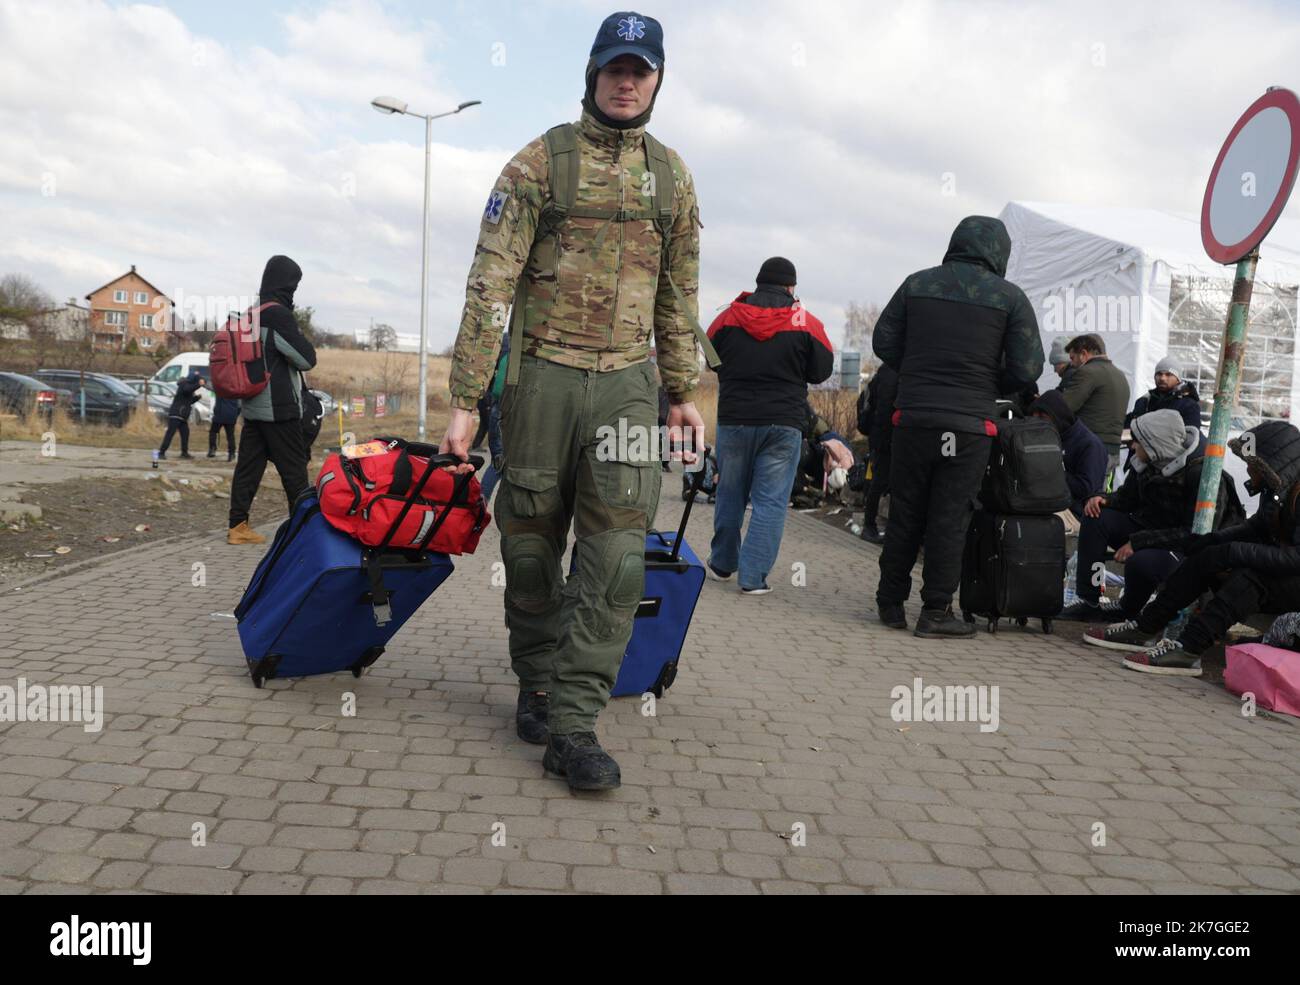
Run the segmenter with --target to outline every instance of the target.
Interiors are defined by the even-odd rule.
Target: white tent
[[[1168,353],[1181,361],[1185,378],[1196,385],[1207,420],[1212,404],[1220,345],[1235,269],[1216,264],[1206,256],[1200,242],[1199,216],[1146,209],[1080,206],[1052,203],[1010,202],[1001,213],[1013,244],[1006,278],[1024,289],[1036,312],[1046,354],[1053,340],[1094,332],[1105,341],[1107,354],[1130,381],[1131,403],[1153,386],[1154,365]],[[1266,418],[1300,419],[1300,352],[1296,346],[1297,288],[1300,284],[1300,221],[1281,219],[1262,245],[1255,285],[1240,392],[1232,429],[1233,434]],[[1045,366],[1040,389],[1054,387],[1058,381],[1051,367]],[[1229,471],[1244,480],[1240,461],[1228,454]]]

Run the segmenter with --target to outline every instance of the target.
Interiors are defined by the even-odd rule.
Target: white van
[[[174,357],[151,377],[150,383],[160,382],[174,384],[187,377],[192,370],[200,370],[207,379],[210,354],[206,351],[182,352]],[[209,377],[209,385],[202,390],[194,414],[198,419],[197,423],[204,424],[211,421],[214,398]]]
[[[188,376],[192,369],[201,369],[206,377],[209,364],[209,355],[207,351],[193,351],[181,353],[174,357],[153,375],[150,382],[159,382],[176,383]]]

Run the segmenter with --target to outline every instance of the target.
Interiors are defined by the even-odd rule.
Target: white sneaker
[[[730,581],[734,576],[734,572],[730,573],[724,574],[713,567],[710,555],[706,561],[705,566],[708,577],[716,581],[723,582]]]
[[[741,588],[741,594],[747,596],[755,596],[768,594],[772,591],[772,587],[764,586],[762,587],[753,589]]]

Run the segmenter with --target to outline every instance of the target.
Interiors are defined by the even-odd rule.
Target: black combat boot
[[[516,717],[516,727],[518,736],[526,742],[533,744],[546,744],[548,739],[548,722],[549,698],[546,692],[522,691],[518,698]]]
[[[618,763],[602,749],[594,733],[590,732],[578,732],[564,735],[551,735],[543,759],[544,769],[553,774],[565,777],[572,790],[608,790],[618,788],[622,782]]]
[[[924,608],[918,620],[914,633],[916,637],[933,639],[966,638],[975,635],[975,626],[954,615],[950,605],[945,610]]]

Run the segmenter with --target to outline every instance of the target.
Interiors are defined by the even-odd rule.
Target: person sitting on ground
[[[1184,425],[1176,411],[1167,408],[1134,419],[1133,466],[1122,486],[1112,494],[1091,496],[1085,507],[1078,543],[1077,580],[1078,601],[1067,607],[1060,617],[1069,620],[1116,622],[1135,617],[1184,557],[1177,547],[1192,530],[1204,463],[1198,429]],[[1118,548],[1114,559],[1125,566],[1125,589],[1118,603],[1100,598],[1106,548]],[[1216,506],[1216,524],[1235,523],[1244,518],[1233,480],[1225,471],[1221,476]]]
[[[1154,371],[1155,387],[1142,396],[1138,398],[1124,422],[1124,428],[1130,428],[1132,420],[1146,413],[1162,409],[1173,409],[1179,413],[1186,425],[1201,430],[1202,422],[1199,396],[1193,384],[1182,380],[1182,368],[1176,360],[1167,356],[1158,362]]]
[[[1071,497],[1069,511],[1075,521],[1082,520],[1085,502],[1104,486],[1107,455],[1103,444],[1071,410],[1059,391],[1052,390],[1038,397],[1029,408],[1032,415],[1050,422],[1060,437],[1067,483]]]
[[[1249,477],[1245,490],[1260,497],[1259,507],[1248,522],[1227,526],[1208,534],[1187,534],[1178,546],[1187,556],[1166,579],[1163,589],[1134,619],[1086,630],[1084,642],[1127,652],[1122,665],[1135,671],[1163,675],[1200,676],[1202,653],[1216,642],[1225,640],[1231,627],[1257,613],[1282,614],[1300,607],[1300,430],[1286,421],[1265,421],[1229,442],[1229,447],[1246,462]],[[1196,602],[1207,590],[1214,595],[1188,622],[1176,639],[1163,636],[1180,611]]]
[[[798,508],[810,508],[821,504],[823,487],[832,483],[837,491],[847,483],[847,470],[854,465],[854,456],[845,438],[830,427],[829,423],[816,412],[810,403],[806,403],[798,470],[790,496],[791,504]],[[835,483],[835,469],[845,469],[844,481]]]
[[[198,390],[206,385],[206,380],[199,370],[192,370],[188,377],[178,383],[176,393],[169,408],[167,428],[157,456],[158,460],[164,460],[174,434],[180,433],[181,451],[180,458],[189,459],[193,457],[188,453],[189,427],[188,421],[194,404],[199,400]]]
[[[1061,381],[1058,385],[1057,389],[1064,385],[1065,377],[1072,369],[1071,359],[1065,348],[1066,342],[1065,337],[1053,339],[1048,358],[1048,363]]]

